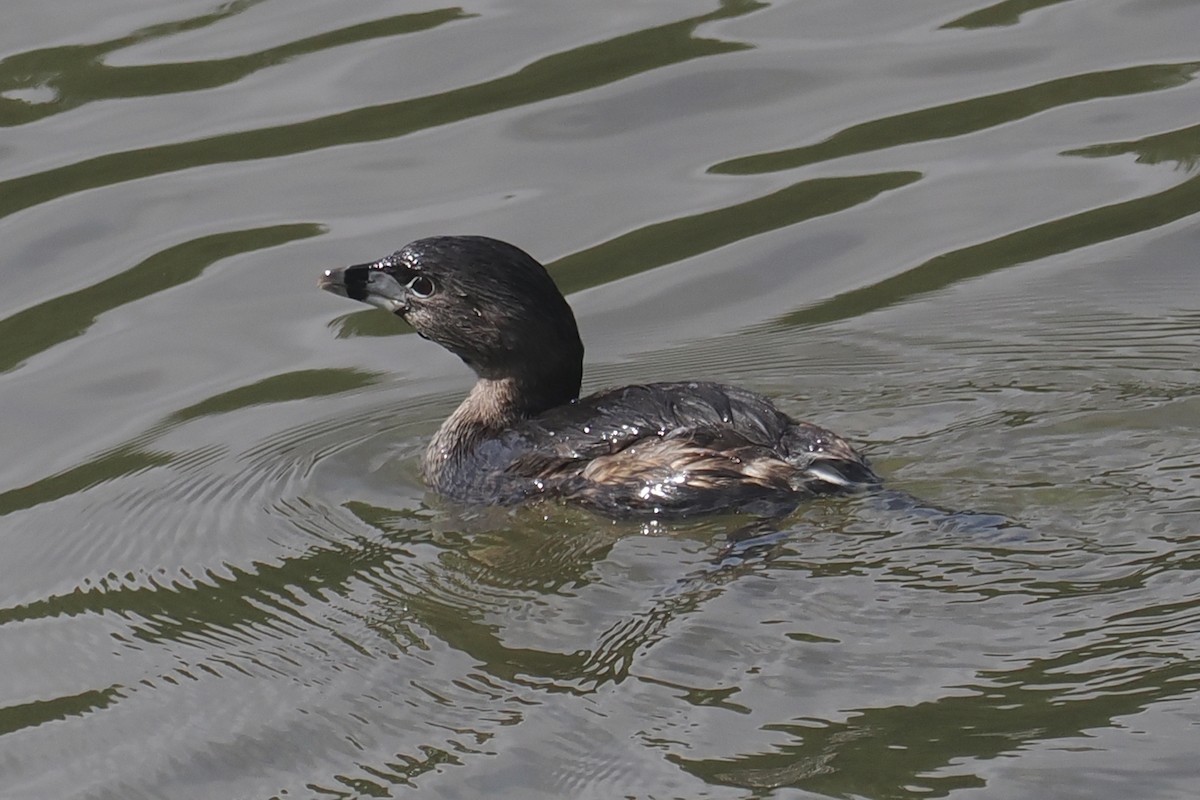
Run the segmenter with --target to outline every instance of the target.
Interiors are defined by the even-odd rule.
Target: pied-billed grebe
[[[614,516],[661,514],[676,516],[730,510],[775,514],[809,495],[862,489],[880,483],[865,460],[841,437],[814,425],[793,420],[761,396],[744,389],[707,382],[655,383],[608,390],[580,399],[583,349],[572,310],[542,265],[515,246],[484,236],[446,236],[421,239],[376,262],[325,271],[319,282],[322,289],[377,306],[404,318],[419,334],[458,355],[479,377],[468,396],[440,427],[423,455],[423,475],[435,492],[467,504],[510,504],[537,497],[564,498]]]

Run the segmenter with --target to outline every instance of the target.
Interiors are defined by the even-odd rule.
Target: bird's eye
[[[416,296],[420,298],[428,298],[435,292],[435,284],[430,278],[424,275],[416,275],[407,284],[408,289]]]

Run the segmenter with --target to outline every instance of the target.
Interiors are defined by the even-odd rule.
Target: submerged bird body
[[[579,399],[583,350],[571,309],[541,264],[514,246],[486,237],[436,237],[416,241],[379,262],[326,271],[321,288],[382,307],[405,318],[421,334],[460,356],[480,377],[468,396],[435,434],[422,459],[424,478],[437,493],[467,504],[513,504],[537,497],[563,498],[614,516],[662,514],[676,516],[734,510],[774,515],[811,495],[855,490],[879,484],[866,461],[837,435],[809,423],[792,420],[761,395],[739,388],[709,382],[657,383],[608,390]]]

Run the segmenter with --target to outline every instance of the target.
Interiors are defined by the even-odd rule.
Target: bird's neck
[[[480,378],[460,405],[443,423],[430,442],[425,452],[422,465],[426,480],[434,487],[445,492],[456,470],[465,463],[481,443],[495,437],[520,422],[550,409],[570,402],[578,397],[580,383],[579,374],[570,375],[542,376]]]

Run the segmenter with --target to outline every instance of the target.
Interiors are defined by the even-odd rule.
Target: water
[[[1177,0],[963,3],[476,3],[454,8],[264,0],[96,4],[62,0],[8,8],[0,37],[0,553],[0,796],[7,798],[539,797],[1192,798],[1200,736],[1200,271],[1199,3]],[[470,384],[462,364],[384,315],[316,290],[321,269],[381,256],[413,238],[451,231],[508,238],[544,260],[574,303],[588,348],[586,389],[636,380],[704,378],[745,384],[862,445],[890,487],[878,495],[817,501],[749,541],[738,517],[662,525],[610,522],[562,507],[464,512],[425,494],[415,468],[422,443]]]

